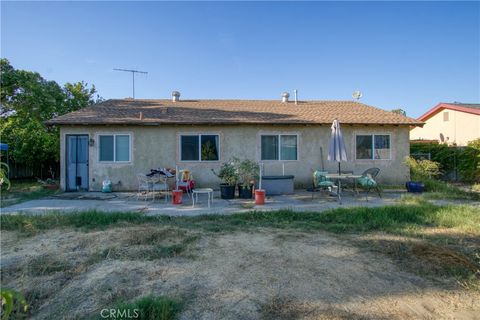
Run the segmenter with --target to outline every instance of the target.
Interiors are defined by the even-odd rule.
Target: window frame
[[[289,132],[275,133],[263,132],[259,134],[259,160],[263,162],[276,162],[280,161],[285,162],[292,162],[299,161],[299,154],[300,156],[299,148],[300,142],[299,133],[287,133]],[[265,160],[267,159],[262,159],[262,137],[265,136],[277,136],[278,138],[278,150],[277,148],[278,155],[278,159]],[[281,136],[295,136],[296,138],[296,159],[292,160],[287,160],[281,159],[281,149],[282,145],[281,140]]]
[[[97,151],[97,162],[101,164],[127,164],[132,163],[133,153],[133,143],[132,134],[130,133],[115,133],[103,132],[101,133],[97,133],[96,137]],[[100,160],[100,137],[102,137],[103,136],[113,136],[113,160],[103,161],[105,160]],[[128,161],[120,161],[116,160],[117,155],[115,154],[117,153],[116,142],[117,136],[128,136],[129,146],[128,154],[129,158]]]
[[[190,162],[199,163],[216,163],[220,162],[222,158],[221,155],[221,137],[220,133],[212,133],[206,132],[204,133],[180,133],[179,132],[177,142],[178,140],[178,161],[181,162],[186,163]],[[184,136],[194,136],[198,138],[199,150],[198,148],[199,156],[199,160],[183,160],[182,157],[182,137]],[[217,146],[218,159],[216,160],[203,160],[201,159],[202,155],[201,152],[202,144],[201,142],[202,136],[217,136],[218,138],[218,148]]]
[[[393,136],[389,133],[356,133],[355,136],[355,150],[354,148],[355,156],[355,160],[358,161],[391,161],[392,159],[392,141],[391,136]],[[365,158],[361,159],[357,158],[357,136],[371,136],[372,140],[372,158],[365,159]],[[379,159],[375,158],[375,136],[388,136],[389,142],[389,149],[388,158],[383,159]]]

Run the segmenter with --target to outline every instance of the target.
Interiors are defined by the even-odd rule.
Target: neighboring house
[[[371,167],[381,168],[379,179],[382,183],[401,184],[408,180],[409,171],[404,162],[404,158],[409,155],[409,130],[411,126],[422,125],[420,121],[353,101],[308,101],[290,102],[258,100],[180,100],[177,93],[169,100],[109,100],[50,120],[46,124],[59,126],[61,138],[61,187],[65,190],[76,190],[78,186],[90,190],[100,190],[104,179],[111,179],[115,190],[135,190],[137,186],[136,175],[140,173],[148,173],[151,168],[178,166],[191,169],[198,186],[218,187],[219,179],[211,172],[233,157],[248,158],[263,162],[266,175],[281,175],[283,163],[287,174],[294,174],[297,187],[311,185],[312,170],[322,168],[335,173],[338,164],[327,161],[327,154],[332,122],[336,117],[341,123],[349,161],[341,165],[343,169],[360,173]]]
[[[433,140],[450,144],[454,144],[462,146],[475,139],[480,138],[480,104],[468,104],[454,102],[456,103],[440,103],[418,118],[418,121],[425,122],[424,127],[416,127],[411,130],[410,135],[412,140]]]

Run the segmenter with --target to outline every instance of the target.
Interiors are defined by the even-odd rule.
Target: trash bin
[[[182,204],[183,190],[173,190],[172,193],[172,203],[175,205]]]

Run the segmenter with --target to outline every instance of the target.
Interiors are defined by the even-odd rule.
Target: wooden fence
[[[41,165],[35,166],[20,164],[10,161],[9,164],[10,171],[9,172],[9,179],[37,179],[45,180],[51,178],[58,180],[60,175],[60,167],[59,162],[42,163]]]

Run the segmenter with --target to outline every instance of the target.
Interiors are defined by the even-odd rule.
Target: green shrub
[[[470,182],[480,182],[480,138],[469,142],[466,148],[464,148],[458,160],[458,169],[461,176],[463,180]]]
[[[464,182],[480,182],[480,138],[468,143],[466,147],[450,146],[446,144],[432,143],[412,143],[410,146],[410,154],[425,153],[430,153],[432,161],[439,163],[439,170],[444,174],[456,171]]]
[[[427,178],[437,178],[440,174],[440,167],[439,163],[429,160],[417,160],[411,157],[407,157],[405,161],[409,167],[411,172],[411,179],[415,181],[416,180],[423,180]]]
[[[9,178],[8,180],[8,176],[9,168],[7,164],[3,162],[0,162],[0,188],[4,188],[4,186],[7,190],[10,189],[11,184]]]

